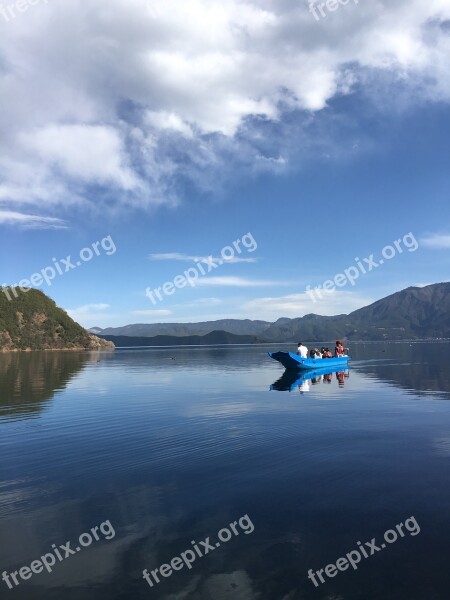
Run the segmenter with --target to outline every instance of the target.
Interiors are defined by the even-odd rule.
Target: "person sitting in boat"
[[[339,341],[336,341],[335,353],[335,357],[344,357],[348,355],[349,348],[344,348],[343,345],[342,341],[338,340]]]
[[[297,353],[300,357],[305,359],[308,358],[308,350],[306,346],[301,342],[298,343]]]
[[[322,355],[317,348],[315,348],[311,350],[310,354],[310,358],[315,359],[322,359]]]

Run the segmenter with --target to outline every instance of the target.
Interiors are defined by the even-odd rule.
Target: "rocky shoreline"
[[[82,345],[77,345],[66,347],[21,348],[19,348],[12,346],[0,348],[0,353],[19,352],[35,352],[39,351],[56,352],[67,352],[98,351],[113,351],[116,347],[114,343],[91,335],[89,340],[89,344],[84,346]]]

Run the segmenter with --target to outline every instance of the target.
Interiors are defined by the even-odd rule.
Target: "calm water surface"
[[[12,590],[0,579],[0,599],[137,600],[149,598],[212,600],[447,600],[450,596],[449,542],[450,538],[450,344],[441,343],[355,344],[352,348],[353,361],[350,372],[302,382],[283,374],[283,367],[266,357],[267,347],[233,348],[126,349],[108,353],[44,353],[0,355],[0,571],[14,572],[70,540],[76,547],[79,535],[108,520],[116,531],[114,539],[101,539],[54,566],[52,573],[35,574]],[[420,535],[408,535],[360,563],[358,570],[348,569],[316,588],[307,576],[309,568],[318,571],[356,548],[358,543],[382,538],[385,531],[413,516],[421,527]],[[241,533],[203,557],[150,588],[142,577],[142,569],[154,570],[191,547],[191,540],[217,539],[217,532],[247,514],[255,528],[251,534]]]

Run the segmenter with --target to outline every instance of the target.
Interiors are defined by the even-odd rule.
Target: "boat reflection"
[[[332,383],[335,378],[340,388],[344,387],[346,379],[350,378],[350,369],[340,370],[322,368],[315,370],[301,372],[290,369],[286,370],[280,379],[270,386],[270,390],[277,391],[287,391],[292,392],[297,389],[302,393],[309,392],[313,386],[321,384],[327,385]]]

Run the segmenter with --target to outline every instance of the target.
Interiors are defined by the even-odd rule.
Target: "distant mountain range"
[[[113,328],[112,327],[103,329],[96,327],[89,330],[92,333],[101,333],[103,337],[104,335],[142,337],[149,337],[162,335],[183,337],[192,335],[203,336],[215,331],[221,330],[236,335],[259,335],[270,327],[272,323],[264,321],[238,320],[227,319],[222,320],[194,323],[166,323],[144,324],[133,324],[121,327]]]
[[[372,341],[388,339],[393,340],[450,338],[450,283],[439,283],[420,288],[410,287],[387,297],[347,315],[325,316],[311,314],[298,318],[280,318],[274,323],[257,320],[237,320],[229,319],[196,323],[166,323],[129,325],[124,327],[102,329],[98,327],[89,330],[116,343],[116,337],[141,338],[138,345],[167,345],[187,343],[186,337],[197,336],[191,343],[204,344],[272,342],[323,341],[341,338]],[[135,345],[121,339],[116,345]],[[224,336],[225,332],[232,336]],[[166,344],[163,338],[168,338]]]
[[[248,335],[237,335],[224,331],[214,331],[202,336],[193,335],[189,336],[176,336],[160,335],[152,337],[113,336],[109,335],[100,335],[104,339],[113,342],[115,346],[119,347],[142,346],[162,346],[185,345],[211,345],[234,344],[249,344],[262,343],[266,340],[261,339],[256,336]]]

